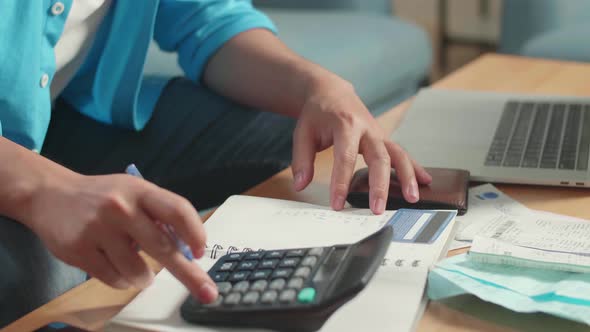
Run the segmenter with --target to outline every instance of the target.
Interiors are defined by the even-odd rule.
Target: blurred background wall
[[[431,38],[434,56],[431,79],[435,80],[455,69],[474,59],[483,52],[496,50],[500,35],[500,24],[502,9],[502,0],[392,0],[393,12],[400,18],[414,22],[426,30]]]

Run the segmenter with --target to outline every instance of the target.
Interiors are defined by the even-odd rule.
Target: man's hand
[[[200,258],[204,255],[205,233],[200,218],[191,204],[185,199],[148,182],[125,175],[90,176],[68,173],[66,177],[57,181],[50,181],[33,194],[26,223],[56,256],[67,263],[80,268],[109,285],[118,288],[138,287],[143,289],[150,284],[154,274],[136,251],[140,248],[164,265],[200,300],[207,303],[215,299],[217,295],[216,286],[206,273],[193,262],[189,262],[177,249],[173,241],[158,226],[156,222],[172,225],[180,236],[191,248],[195,257]]]
[[[410,202],[417,202],[419,198],[417,182],[424,184],[430,183],[432,178],[422,167],[412,160],[402,148],[390,140],[359,98],[350,84],[334,75],[328,73],[320,79],[312,81],[300,115],[294,135],[293,158],[292,167],[296,190],[303,190],[313,179],[315,153],[334,145],[334,162],[330,188],[332,208],[339,210],[343,208],[358,154],[362,154],[369,168],[370,209],[378,215],[384,211],[387,199],[391,171],[391,167],[395,168],[400,181],[405,199]]]
[[[363,104],[349,83],[317,65],[304,59],[293,52],[270,32],[258,28],[241,33],[229,41],[209,60],[203,80],[212,89],[243,104],[299,118],[294,137],[293,169],[296,189],[301,190],[309,184],[313,177],[313,164],[315,153],[334,145],[335,161],[331,184],[331,206],[338,210],[343,208],[357,155],[362,154],[370,169],[370,207],[374,213],[383,213],[386,204],[391,166],[395,168],[403,188],[404,197],[411,202],[419,200],[417,182],[427,184],[432,178],[407,155],[401,147],[390,141]]]

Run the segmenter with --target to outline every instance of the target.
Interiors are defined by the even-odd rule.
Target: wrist
[[[303,97],[305,102],[317,96],[324,96],[345,94],[354,93],[354,88],[352,84],[335,74],[322,68],[309,73],[307,78]]]
[[[4,214],[13,219],[23,224],[34,231],[35,227],[34,223],[35,219],[35,207],[43,195],[54,195],[59,190],[71,182],[77,174],[64,167],[44,158],[40,156],[33,156],[36,160],[32,163],[33,167],[26,170],[30,174],[15,176],[8,189],[3,196],[6,203],[2,208]]]

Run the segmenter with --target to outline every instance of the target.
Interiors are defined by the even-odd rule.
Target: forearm
[[[74,173],[63,167],[45,158],[22,147],[3,137],[0,137],[0,158],[3,162],[0,165],[0,209],[0,215],[6,216],[26,224],[29,219],[28,213],[31,208],[32,197],[38,189],[51,183],[57,183],[66,176],[72,176]]]
[[[217,92],[223,95],[246,105],[290,116],[297,117],[312,89],[323,81],[331,79],[340,80],[335,75],[315,64],[302,58],[293,52],[269,31],[260,29],[246,31],[238,35],[225,44],[212,58],[206,68],[204,75],[205,84]]]

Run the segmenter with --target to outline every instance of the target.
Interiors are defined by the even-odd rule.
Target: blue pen
[[[191,262],[194,258],[192,252],[190,248],[175,232],[172,226],[168,224],[162,223],[162,226],[175,243],[179,251]],[[126,169],[126,173],[135,177],[143,179],[143,177],[138,169],[134,164],[130,164]]]

